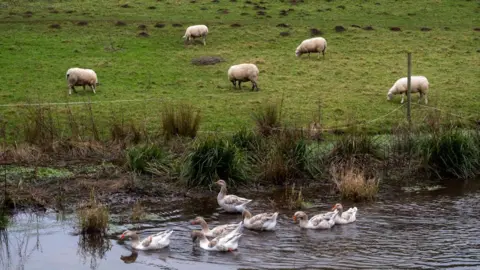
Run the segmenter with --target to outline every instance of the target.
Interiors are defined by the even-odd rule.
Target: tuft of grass
[[[186,157],[186,164],[184,169],[184,173],[188,187],[198,186],[209,187],[217,178],[225,179],[230,185],[234,185],[247,182],[249,171],[246,156],[232,143],[228,139],[210,136],[196,143]]]
[[[344,164],[353,162],[359,165],[359,166],[368,165],[379,158],[380,156],[379,146],[375,142],[372,136],[362,133],[353,132],[339,137],[336,141],[334,147],[326,157],[329,164]]]
[[[142,220],[145,216],[145,212],[144,208],[141,203],[142,202],[136,201],[132,209],[131,217],[130,218],[132,222],[138,222]]]
[[[356,201],[367,200],[373,200],[376,196],[378,192],[379,186],[379,179],[375,177],[367,178],[363,170],[354,166],[342,166],[331,165],[330,170],[331,177],[342,197],[348,199]]]
[[[7,211],[2,207],[0,210],[0,230],[6,229],[9,223],[9,217]]]
[[[259,152],[257,157],[260,171],[260,179],[268,183],[279,185],[287,184],[292,180],[304,177],[303,173],[306,168],[307,144],[302,135],[302,133],[300,133],[295,130],[284,129],[282,132],[269,138],[266,153]]]
[[[181,104],[177,106],[166,105],[162,113],[162,126],[163,136],[167,139],[174,137],[180,136],[185,137],[195,138],[199,129],[200,125],[201,117],[199,111],[194,108],[193,106],[185,104]]]
[[[136,146],[132,147],[127,150],[127,160],[129,168],[135,172],[140,173],[147,173],[160,174],[169,172],[170,164],[170,156],[168,152],[163,149],[159,146],[154,144],[144,145]]]
[[[257,111],[253,114],[253,118],[256,124],[257,132],[265,136],[269,136],[275,133],[278,133],[279,129],[281,126],[280,120],[281,118],[281,108],[276,104],[266,104],[257,109]]]
[[[256,133],[252,131],[247,129],[246,127],[242,127],[239,131],[233,134],[231,138],[232,143],[240,149],[244,150],[248,152],[255,152],[260,150],[261,149],[264,142],[264,138],[260,136]]]
[[[78,225],[80,229],[82,234],[105,233],[108,226],[109,213],[107,207],[97,201],[95,195],[94,190],[92,188],[89,201],[84,205],[78,208],[76,212],[78,220]]]
[[[294,184],[290,187],[285,188],[284,199],[285,205],[289,210],[296,209],[302,209],[309,208],[311,203],[307,203],[304,199],[302,192],[302,188],[301,187],[297,190],[295,186],[295,184]]]
[[[425,168],[429,171],[435,173],[439,176],[465,178],[469,178],[474,176],[480,172],[480,137],[478,132],[465,131],[457,128],[446,130],[441,130],[426,137],[419,142],[419,153],[423,160]]]
[[[31,144],[39,146],[43,148],[49,148],[58,137],[59,132],[56,125],[52,112],[49,107],[35,106],[31,109],[27,110],[25,115],[24,130],[25,141]]]
[[[116,143],[130,143],[137,144],[141,141],[142,137],[140,132],[136,126],[132,121],[129,125],[124,125],[124,123],[113,123],[110,128],[111,140]]]

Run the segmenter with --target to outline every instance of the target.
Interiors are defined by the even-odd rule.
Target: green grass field
[[[250,115],[261,104],[283,100],[283,115],[285,120],[298,125],[307,124],[321,103],[324,126],[344,125],[348,119],[368,121],[385,115],[400,105],[400,95],[390,102],[386,100],[386,92],[397,79],[407,75],[407,51],[413,54],[413,75],[424,75],[430,80],[429,105],[469,118],[478,119],[480,100],[480,32],[473,30],[480,26],[480,3],[476,1],[450,0],[380,0],[348,1],[344,0],[314,1],[251,1],[266,9],[260,10],[248,1],[181,1],[177,0],[149,1],[80,0],[24,1],[0,1],[0,103],[104,101],[142,99],[146,102],[93,104],[94,115],[101,125],[114,115],[146,122],[153,127],[159,124],[159,112],[165,103],[188,102],[200,109],[202,114],[201,130],[236,130],[242,125],[254,125]],[[64,72],[72,66],[91,68],[97,72],[101,84],[96,95],[89,91],[68,95]],[[256,63],[260,70],[259,92],[250,92],[251,83],[245,83],[242,90],[234,90],[227,78],[228,66],[245,62]],[[326,59],[317,59],[316,55],[295,58],[295,49],[302,40],[311,37],[310,28],[320,29],[328,44]],[[205,24],[210,28],[206,46],[198,44],[185,46],[182,39],[186,27],[193,24]],[[1,116],[11,126],[20,125],[25,112],[15,107],[0,107]],[[405,119],[403,108],[369,125],[373,129],[381,129]],[[226,61],[209,67],[190,64],[193,57],[222,56]],[[419,121],[427,110],[414,105],[412,115]],[[350,25],[371,26],[375,29],[368,31]],[[337,33],[334,28],[341,25],[347,30]],[[150,37],[137,37],[141,31],[147,32]],[[401,32],[390,31],[389,27],[401,27]],[[124,21],[126,26],[115,26],[117,21]],[[139,30],[140,23],[146,25],[147,30]],[[163,28],[153,27],[158,23],[165,23]],[[78,21],[87,21],[87,25],[79,26]],[[276,26],[282,23],[289,24],[288,28]],[[289,36],[281,36],[279,32],[289,32]],[[51,24],[58,24],[60,28],[51,28]],[[266,15],[258,15],[257,11],[264,11]],[[432,31],[420,31],[426,26]]]

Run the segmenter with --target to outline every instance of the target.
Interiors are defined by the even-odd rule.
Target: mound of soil
[[[60,29],[61,28],[60,24],[52,24],[48,27],[50,28],[55,29]]]
[[[389,29],[392,31],[399,32],[397,31],[401,31],[401,28],[399,27],[390,27]]]
[[[88,25],[88,22],[86,21],[81,21],[77,22],[77,25],[80,26],[84,26]]]
[[[159,28],[164,28],[165,26],[165,24],[161,23],[156,23],[154,26],[154,27]]]
[[[472,29],[475,31],[480,31],[480,27],[478,27],[476,28]]]
[[[335,31],[338,32],[343,32],[347,30],[342,26],[335,26]]]
[[[147,33],[142,31],[143,32],[141,32],[136,36],[139,37],[147,37],[151,36]]]
[[[115,24],[115,26],[126,26],[127,24],[125,22],[121,21],[117,21]]]
[[[200,56],[202,57],[195,58],[191,60],[191,63],[195,65],[213,65],[225,61],[224,59],[218,56]]]
[[[290,35],[290,33],[288,32],[280,32],[280,36],[281,36],[285,37]]]
[[[321,35],[324,33],[320,30],[315,28],[311,28],[310,31],[311,36],[316,36]]]

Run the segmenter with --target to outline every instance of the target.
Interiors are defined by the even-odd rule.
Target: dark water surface
[[[246,230],[240,242],[238,251],[231,253],[207,252],[193,245],[189,236],[191,230],[200,228],[187,222],[197,215],[202,215],[211,225],[238,222],[242,219],[240,215],[225,214],[216,207],[215,195],[201,200],[188,200],[181,204],[170,204],[151,206],[147,212],[154,214],[148,222],[142,223],[142,238],[150,233],[170,228],[175,229],[169,248],[158,251],[132,253],[128,242],[120,242],[115,239],[130,224],[112,224],[110,239],[86,239],[73,234],[74,220],[70,217],[63,219],[53,211],[41,215],[23,214],[15,216],[13,224],[0,235],[0,269],[66,269],[70,270],[91,269],[212,269],[393,269],[480,269],[480,188],[467,185],[456,185],[445,188],[425,190],[415,187],[382,194],[378,202],[356,205],[359,209],[356,223],[347,225],[336,225],[330,230],[303,230],[293,223],[291,217],[296,210],[281,209],[276,232],[259,233]],[[335,203],[334,199],[313,194],[305,198],[314,205],[305,212],[314,214],[327,211]],[[254,214],[274,209],[269,199],[276,197],[271,194],[265,195],[241,194],[255,199],[250,208]],[[348,202],[344,202],[344,208],[354,206]],[[279,199],[275,199],[277,206],[283,205]],[[114,218],[123,219],[121,215]]]

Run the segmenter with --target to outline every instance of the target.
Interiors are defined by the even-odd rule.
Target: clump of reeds
[[[305,202],[302,192],[302,188],[301,187],[297,190],[295,186],[295,184],[294,184],[290,187],[285,188],[284,198],[285,204],[286,207],[290,210],[295,209],[308,208],[309,203]]]
[[[139,222],[145,215],[144,207],[142,206],[141,202],[137,201],[134,205],[132,209],[131,217],[130,217],[132,222]]]
[[[258,109],[253,115],[253,118],[256,124],[257,132],[265,136],[269,136],[277,132],[281,125],[281,108],[276,104],[266,104]]]
[[[43,148],[50,147],[53,143],[58,137],[59,132],[51,108],[40,106],[33,106],[33,108],[26,110],[24,114],[24,131],[25,141],[31,144],[37,145]]]
[[[128,125],[124,125],[123,123],[113,123],[110,128],[111,140],[116,143],[130,143],[137,144],[141,141],[142,137],[140,132],[133,122]]]
[[[229,184],[233,184],[245,182],[248,177],[248,171],[247,160],[244,154],[234,145],[228,139],[211,136],[196,142],[186,158],[186,164],[184,170],[184,174],[188,186],[201,186],[206,187],[211,185],[214,180],[225,179]]]
[[[108,226],[109,213],[107,207],[96,200],[95,194],[92,188],[89,201],[85,204],[79,207],[77,210],[78,225],[80,229],[81,233],[88,233],[86,234],[95,233],[105,233]]]
[[[147,145],[136,146],[132,147],[127,150],[127,160],[129,168],[133,171],[139,173],[147,173],[160,174],[169,172],[170,164],[170,157],[167,151],[155,144]]]
[[[163,108],[162,117],[162,130],[163,136],[167,139],[178,136],[195,138],[199,129],[201,118],[199,111],[194,108],[193,106],[185,104],[181,104],[177,106],[167,105]]]
[[[239,131],[233,134],[231,138],[232,143],[240,149],[244,150],[248,152],[254,152],[259,151],[262,147],[264,142],[264,138],[260,135],[244,127],[242,127]]]
[[[330,170],[331,178],[343,198],[357,201],[362,200],[373,200],[376,196],[378,192],[379,186],[379,178],[373,176],[368,178],[365,173],[363,169],[356,167],[352,165],[341,166],[331,165]]]
[[[435,173],[439,176],[465,178],[469,178],[474,176],[480,172],[480,137],[477,131],[464,130],[457,128],[451,129],[441,129],[426,136],[419,141],[419,153],[423,160],[426,169],[431,172]]]

